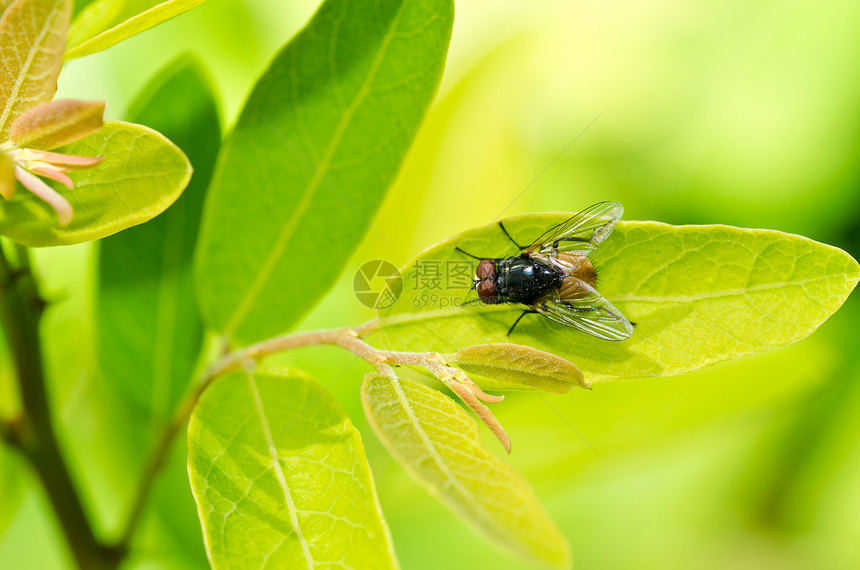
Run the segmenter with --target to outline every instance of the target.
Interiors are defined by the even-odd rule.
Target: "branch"
[[[0,319],[17,374],[18,385],[23,409],[20,417],[5,427],[15,427],[12,431],[4,429],[3,434],[8,442],[22,453],[32,466],[45,491],[78,566],[89,569],[115,569],[119,562],[119,554],[99,542],[91,526],[58,445],[51,415],[44,374],[39,328],[45,303],[39,294],[36,281],[30,267],[26,249],[19,246],[17,268],[10,265],[0,249]]]
[[[299,347],[324,344],[340,346],[367,361],[383,374],[392,375],[390,366],[381,367],[381,364],[391,365],[414,366],[424,368],[447,386],[487,425],[510,454],[510,441],[503,428],[490,411],[482,402],[500,402],[505,396],[492,396],[484,392],[461,370],[449,365],[440,354],[429,352],[418,353],[382,350],[376,349],[359,338],[361,333],[372,328],[376,324],[372,321],[356,329],[339,329],[287,335],[267,340],[227,354],[215,364],[210,373],[211,378],[217,377],[225,372],[237,367],[246,361]]]
[[[510,441],[502,426],[483,402],[497,403],[505,397],[485,394],[463,371],[449,365],[440,354],[429,352],[420,353],[378,350],[359,338],[376,327],[376,323],[372,321],[354,329],[347,328],[290,334],[266,340],[226,354],[212,365],[179,407],[171,420],[162,430],[147,462],[124,529],[120,536],[117,548],[123,551],[127,549],[140,518],[155,479],[169,452],[176,435],[188,419],[201,395],[212,382],[226,373],[269,355],[307,346],[332,345],[344,348],[368,362],[381,374],[391,376],[395,373],[390,365],[414,366],[424,368],[450,388],[490,429],[503,445],[506,451],[510,454]]]

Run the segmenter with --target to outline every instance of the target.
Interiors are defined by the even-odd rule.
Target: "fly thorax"
[[[554,288],[558,285],[559,274],[555,269],[527,255],[522,255],[517,257],[503,260],[499,263],[498,292],[508,302],[530,303]]]

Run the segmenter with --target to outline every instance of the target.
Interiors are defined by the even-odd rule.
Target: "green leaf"
[[[388,531],[381,513],[359,433],[331,395],[308,378],[289,371],[260,373],[234,374],[221,378],[205,391],[192,416],[188,431],[188,469],[203,528],[208,555],[214,568],[284,568],[347,567],[366,569],[397,568]]]
[[[0,202],[0,233],[19,243],[34,246],[64,245],[97,239],[146,221],[160,213],[175,201],[188,182],[191,174],[191,167],[183,152],[161,134],[141,125],[121,122],[107,122],[97,133],[56,150],[65,154],[106,158],[96,168],[74,171],[69,174],[76,186],[73,190],[53,185],[73,207],[75,212],[71,223],[64,227],[59,226],[55,212],[45,203],[29,192],[20,188],[9,201]]]
[[[143,409],[147,416],[159,420],[170,414],[193,378],[204,328],[198,313],[191,272],[191,264],[203,202],[217,155],[221,136],[217,108],[208,83],[195,62],[182,59],[161,72],[134,106],[131,117],[158,130],[170,138],[184,151],[196,170],[186,190],[168,210],[151,221],[102,240],[99,259],[100,289],[98,300],[99,352],[102,370],[110,384],[117,387]]]
[[[768,230],[752,230],[721,226],[674,226],[653,222],[621,222],[611,237],[592,256],[598,275],[597,289],[636,325],[631,339],[619,342],[604,341],[554,323],[538,315],[526,315],[509,338],[505,333],[523,309],[516,305],[455,307],[456,303],[476,295],[468,290],[470,283],[441,293],[434,304],[421,301],[429,292],[415,289],[417,262],[429,260],[458,265],[468,258],[454,251],[455,245],[478,256],[497,257],[511,254],[510,245],[496,224],[466,232],[424,251],[402,271],[406,286],[402,298],[392,307],[380,312],[378,325],[382,330],[375,343],[390,349],[451,352],[476,344],[511,342],[528,345],[574,362],[591,382],[636,377],[677,375],[718,362],[790,343],[807,336],[840,307],[860,278],[857,262],[841,250],[799,236]],[[570,214],[530,214],[505,220],[505,225],[516,240],[527,243]]]
[[[524,557],[564,569],[572,564],[567,541],[543,509],[527,482],[505,462],[490,452],[481,444],[477,425],[465,411],[445,395],[418,382],[370,373],[366,376],[362,386],[362,399],[367,417],[377,434],[392,454],[416,479],[469,525],[504,549]]]
[[[93,0],[74,0],[74,6],[72,19],[72,23],[74,23],[74,19],[85,9],[95,1]]]
[[[79,13],[70,27],[66,59],[71,59],[88,55],[104,50],[123,40],[147,30],[175,17],[205,2],[207,0],[169,0],[159,3],[143,0],[96,0]]]
[[[0,15],[5,12],[5,10],[16,0],[0,0]]]
[[[224,149],[207,206],[196,273],[204,314],[211,326],[244,343],[281,333],[303,316],[331,286],[370,226],[370,222],[397,172],[441,79],[454,12],[451,0],[382,0],[371,11],[365,3],[348,0],[327,0],[304,30],[276,56],[253,90]]]
[[[466,372],[473,380],[480,378],[481,388],[492,390],[532,390],[537,389],[558,393],[566,393],[576,386],[591,388],[589,384],[585,383],[582,372],[572,363],[555,355],[526,346],[507,343],[492,343],[467,347],[447,357],[448,362]]]
[[[12,121],[27,110],[51,100],[56,92],[58,75],[61,67],[66,35],[72,8],[72,0],[19,0],[7,8],[0,19],[0,116],[0,142],[6,141]]]
[[[15,168],[15,162],[7,153],[0,150],[0,196],[6,199],[10,199],[16,189]]]

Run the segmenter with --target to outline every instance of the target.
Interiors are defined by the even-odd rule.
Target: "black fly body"
[[[592,206],[550,229],[529,245],[520,245],[499,221],[500,230],[520,249],[519,255],[503,258],[480,257],[456,248],[460,252],[479,261],[473,285],[482,303],[491,304],[509,303],[524,305],[525,309],[508,330],[508,336],[526,314],[538,313],[555,322],[606,340],[624,340],[632,336],[633,326],[617,309],[599,294],[595,288],[597,273],[589,257],[612,232],[623,212],[623,206],[616,202],[602,202]]]

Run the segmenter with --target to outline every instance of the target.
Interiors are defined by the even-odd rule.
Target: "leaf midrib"
[[[314,174],[303,195],[289,219],[282,229],[274,247],[243,297],[232,317],[223,330],[227,336],[231,336],[250,310],[253,302],[270,278],[278,261],[282,256],[300,221],[308,209],[330,166],[332,160],[352,119],[360,106],[371,91],[370,86],[374,80],[394,36],[406,3],[404,0],[400,5],[384,38],[379,50],[371,65],[370,72],[350,105],[345,111],[319,164],[314,170]]]
[[[252,374],[248,372],[246,376],[253,396],[256,409],[259,415],[271,461],[271,465],[282,489],[290,517],[291,525],[299,541],[308,570],[314,570],[315,563],[307,541],[298,522],[298,511],[294,503],[279,460],[280,456],[275,445],[256,382]]]
[[[406,414],[409,422],[415,430],[431,458],[437,465],[460,495],[483,520],[491,526],[498,526],[495,520],[467,489],[463,486],[461,481],[452,473],[422,426],[411,405],[405,395],[398,379],[390,378],[393,387],[400,405]],[[415,474],[423,480],[427,480],[416,469]],[[407,465],[412,465],[407,461],[403,462]]]
[[[757,285],[744,288],[730,289],[702,293],[693,295],[653,296],[630,295],[614,296],[608,299],[612,302],[691,302],[708,299],[744,295],[753,292],[759,292],[784,287],[801,286],[823,280],[831,280],[841,276],[848,280],[849,276],[845,274],[840,273],[813,277],[808,279]]]
[[[673,303],[690,303],[701,300],[746,295],[752,292],[758,292],[790,286],[801,286],[818,281],[829,280],[842,276],[847,281],[855,277],[851,275],[840,273],[815,277],[810,279],[758,285],[740,289],[729,289],[684,296],[678,295],[656,296],[631,295],[611,296],[606,297],[611,303],[628,302]],[[384,317],[378,317],[377,323],[380,328],[430,320],[435,320],[461,316],[477,315],[483,313],[521,311],[518,305],[505,305],[489,305],[476,311],[465,310],[455,307],[430,311],[425,311],[413,313],[405,313]]]

